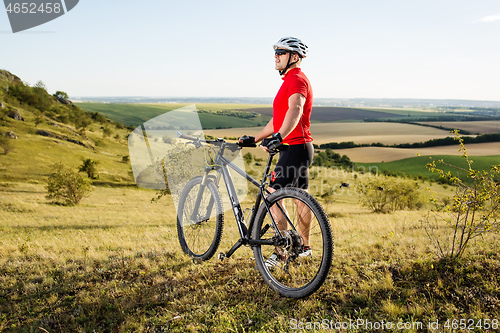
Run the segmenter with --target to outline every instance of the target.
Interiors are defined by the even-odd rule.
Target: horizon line
[[[139,95],[135,96],[131,95],[103,95],[99,96],[95,95],[77,95],[70,98],[76,99],[81,98],[104,98],[145,99],[181,99],[185,100],[194,99],[266,99],[273,100],[275,97],[268,97],[254,96],[250,97],[234,96],[218,96],[214,97],[200,96],[153,96]],[[462,101],[485,102],[491,102],[500,103],[500,100],[486,99],[453,98],[436,98],[414,97],[315,97],[314,100],[336,100],[340,101],[349,100],[397,100],[420,101]]]

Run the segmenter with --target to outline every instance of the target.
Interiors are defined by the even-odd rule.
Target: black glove
[[[262,140],[261,146],[267,147],[269,150],[273,150],[277,148],[281,144],[283,140],[281,137],[280,133],[279,132],[272,135],[271,138],[266,138]]]
[[[238,144],[242,147],[256,147],[255,138],[254,136],[243,135],[239,140]]]

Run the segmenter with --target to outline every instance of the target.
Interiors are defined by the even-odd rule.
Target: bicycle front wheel
[[[184,253],[193,258],[204,260],[210,259],[215,253],[220,243],[223,227],[223,210],[221,197],[216,185],[212,180],[208,179],[205,186],[201,184],[203,178],[201,176],[191,179],[185,186],[181,194],[178,207],[177,218],[177,227],[179,242]]]
[[[324,282],[331,266],[333,254],[333,242],[330,224],[327,216],[318,202],[309,193],[297,188],[282,188],[268,196],[270,211],[278,228],[274,227],[269,213],[264,204],[259,208],[252,231],[252,238],[260,240],[272,240],[276,245],[264,245],[254,246],[253,249],[257,267],[266,283],[274,290],[287,297],[300,298],[308,296],[315,292]]]

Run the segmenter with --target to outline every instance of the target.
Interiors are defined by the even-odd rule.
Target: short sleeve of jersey
[[[308,84],[303,78],[298,75],[294,75],[293,79],[288,82],[288,95],[290,96],[293,94],[298,93],[302,95],[307,98],[309,89],[308,88]]]

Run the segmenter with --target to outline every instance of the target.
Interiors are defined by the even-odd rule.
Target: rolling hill
[[[71,167],[76,167],[88,158],[98,161],[100,177],[95,183],[109,183],[132,184],[129,164],[123,162],[128,153],[126,138],[130,130],[119,123],[110,120],[98,113],[88,113],[61,96],[57,97],[49,94],[41,82],[32,87],[24,84],[20,78],[4,70],[0,70],[0,135],[7,149],[0,152],[4,154],[0,158],[0,181],[44,182],[54,163],[61,162]],[[7,138],[7,134],[13,138]]]

